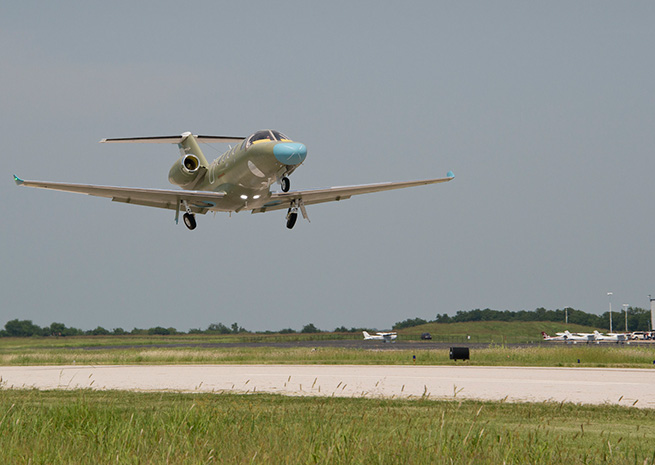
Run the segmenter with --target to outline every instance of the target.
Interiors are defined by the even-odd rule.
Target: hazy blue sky
[[[0,258],[0,325],[13,318],[30,319],[42,326],[55,321],[82,328],[173,326],[181,330],[234,321],[251,330],[300,328],[308,322],[328,331],[340,325],[385,328],[402,319],[488,307],[500,310],[572,307],[597,314],[607,311],[609,290],[615,311],[624,303],[647,308],[649,292],[655,294],[655,209],[653,201],[655,162],[655,4],[651,2],[444,2],[431,0],[408,2],[85,2],[3,2],[0,8],[0,133],[4,142]],[[99,145],[101,138],[195,133],[245,136],[261,128],[275,128],[308,145],[308,160],[291,177],[293,189],[439,177],[452,169],[457,177],[452,183],[356,197],[343,202],[308,207],[311,223],[300,221],[292,232],[284,227],[284,212],[202,215],[194,232],[174,223],[174,212],[120,204],[93,197],[15,187],[13,172],[26,179],[168,188],[167,174],[178,153],[174,145]],[[224,146],[202,146],[209,159],[219,156]]]

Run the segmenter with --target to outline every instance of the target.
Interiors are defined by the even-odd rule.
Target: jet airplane
[[[190,231],[196,228],[196,214],[204,214],[210,211],[235,212],[246,211],[261,213],[274,210],[287,209],[286,226],[290,229],[294,227],[299,213],[309,221],[306,206],[327,202],[345,200],[355,195],[451,181],[454,177],[452,172],[441,178],[402,182],[391,182],[319,189],[290,191],[289,176],[306,160],[307,147],[299,142],[295,142],[280,132],[266,129],[258,131],[248,137],[206,136],[186,132],[180,135],[168,136],[103,139],[101,143],[171,143],[179,145],[180,157],[170,169],[168,179],[173,185],[180,186],[182,190],[136,188],[22,180],[14,174],[14,180],[18,185],[84,194],[108,198],[112,201],[174,210],[176,224],[182,210],[184,223]],[[210,164],[199,147],[199,143],[217,143],[236,143]],[[281,192],[271,192],[271,185],[279,183]]]
[[[363,331],[364,339],[367,340],[380,340],[384,342],[394,342],[397,337],[397,332],[378,332],[374,335],[370,335],[367,331]]]

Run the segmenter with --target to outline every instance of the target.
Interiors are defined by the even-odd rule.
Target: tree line
[[[452,323],[482,321],[505,321],[509,322],[522,321],[539,321],[564,322],[568,319],[568,323],[600,328],[609,328],[610,312],[599,315],[593,314],[571,308],[548,310],[544,308],[538,308],[533,311],[511,311],[507,310],[501,311],[488,309],[478,309],[467,311],[458,311],[453,317],[446,314],[437,314],[435,320],[430,321],[419,318],[409,319],[396,323],[392,329],[397,330],[429,323]],[[651,311],[637,307],[629,307],[627,311],[628,331],[651,331]],[[625,331],[625,312],[612,312],[613,331]]]
[[[100,326],[90,330],[84,330],[54,322],[48,326],[41,327],[28,320],[15,319],[7,322],[0,332],[0,337],[67,336],[110,336],[133,335],[167,335],[200,334],[214,335],[223,334],[267,334],[318,333],[325,332],[311,323],[304,325],[300,331],[288,328],[277,331],[264,331],[252,332],[235,323],[229,326],[222,323],[212,323],[205,329],[191,329],[187,332],[180,331],[175,328],[158,326],[146,329],[135,328],[129,331],[119,327],[110,330]],[[552,310],[538,308],[533,311],[500,311],[486,308],[467,311],[458,311],[453,317],[446,314],[437,314],[435,319],[430,321],[420,318],[411,318],[395,323],[391,329],[398,330],[430,323],[451,323],[485,321],[551,321],[564,323],[568,315],[568,323],[600,328],[609,328],[609,312],[599,315],[587,313],[573,308]],[[637,307],[628,307],[627,312],[629,331],[651,331],[651,319],[650,310]],[[625,327],[625,313],[612,311],[613,327],[614,331],[623,331]],[[340,326],[332,332],[347,333],[355,333],[363,331],[376,331],[376,328],[360,328]]]
[[[30,320],[13,319],[5,324],[4,329],[0,330],[0,337],[41,337],[98,336],[145,335],[172,335],[195,334],[217,335],[230,334],[254,334],[236,323],[229,326],[222,323],[212,323],[205,329],[191,329],[187,332],[180,331],[175,328],[158,326],[147,329],[134,328],[130,332],[119,327],[110,330],[100,326],[90,330],[84,330],[73,327],[68,327],[62,323],[53,323],[49,326],[41,327],[35,324]],[[305,333],[318,333],[323,332],[312,323],[308,323],[299,331],[289,328],[278,331],[266,331],[256,332],[256,334],[282,334]],[[335,329],[335,332],[358,332],[362,330],[372,330],[368,328],[352,328],[348,329],[343,326]]]

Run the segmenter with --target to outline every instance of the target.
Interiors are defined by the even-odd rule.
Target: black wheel
[[[286,225],[288,229],[292,229],[294,226],[296,222],[298,214],[296,213],[298,212],[292,212],[287,214],[287,223]]]
[[[282,192],[288,192],[290,188],[290,182],[289,178],[285,177],[283,177],[280,182]]]
[[[183,216],[183,220],[185,225],[186,225],[189,230],[193,230],[196,228],[196,224],[195,215],[193,214],[185,213]]]

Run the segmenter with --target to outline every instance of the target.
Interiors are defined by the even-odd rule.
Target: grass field
[[[524,464],[655,464],[655,420],[650,409],[546,403],[516,404],[468,401],[398,400],[296,397],[260,395],[145,393],[81,390],[69,391],[0,390],[0,463],[338,463],[468,464],[491,463]],[[175,364],[179,363],[408,364],[429,365],[451,365],[447,350],[424,350],[418,342],[415,350],[382,350],[370,349],[242,347],[188,348],[171,345],[231,342],[263,342],[237,336],[148,336],[0,339],[0,365],[55,364]],[[517,348],[498,343],[483,349],[471,349],[471,365],[634,367],[654,368],[655,346],[581,345],[533,345]],[[267,336],[276,341],[303,340],[314,335]],[[471,326],[452,330],[474,333]],[[418,333],[401,336],[412,340]],[[497,331],[517,330],[510,326]],[[324,339],[335,335],[321,334]],[[144,347],[159,344],[165,347]]]
[[[570,463],[655,464],[655,422],[651,412],[631,408],[607,406],[596,407],[565,404],[510,404],[467,401],[452,402],[324,398],[292,398],[268,395],[157,394],[83,391],[24,391],[0,390],[0,458],[3,463],[194,463],[261,463],[454,464],[503,463],[512,464],[555,464]]]
[[[492,366],[576,366],[653,368],[655,359],[655,345],[647,345],[583,344],[571,345],[557,344],[520,347],[492,345],[482,349],[471,349],[471,359],[466,362],[451,362],[448,349],[429,350],[417,343],[416,348],[401,350],[378,350],[379,343],[368,344],[367,349],[351,349],[327,347],[225,347],[199,348],[177,347],[141,347],[138,343],[129,348],[106,347],[92,350],[80,348],[80,341],[75,338],[65,340],[70,346],[58,346],[44,345],[44,340],[0,340],[0,365],[70,365],[77,364],[110,365],[133,364],[212,364],[241,363],[300,364],[329,364],[446,365],[458,363]]]

